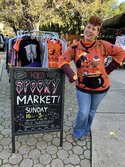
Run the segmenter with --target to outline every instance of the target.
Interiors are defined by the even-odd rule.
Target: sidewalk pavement
[[[60,147],[60,132],[43,133],[27,135],[21,135],[15,137],[15,142],[16,152],[12,154],[12,148],[11,125],[11,108],[10,89],[10,85],[8,75],[5,67],[5,63],[3,63],[3,67],[2,76],[0,83],[0,167],[91,167],[91,140],[90,136],[89,136],[82,140],[76,140],[78,141],[73,140],[72,135],[73,124],[74,124],[77,112],[77,104],[75,92],[75,84],[70,84],[66,77],[65,92],[64,116],[64,122],[63,145],[64,146]]]
[[[0,62],[0,81],[2,77],[3,64],[3,62]]]
[[[4,60],[3,56],[4,58],[4,53],[2,52],[0,52],[0,81],[2,77],[3,64]]]
[[[125,167],[125,69],[120,69],[113,71],[111,74],[111,86],[107,94],[101,103],[98,109],[93,122],[92,129],[92,167]],[[76,70],[72,62],[71,64],[72,66],[74,70]],[[83,167],[85,166],[80,166]]]
[[[92,128],[92,167],[125,167],[125,70],[123,69],[118,69],[120,70],[115,70],[111,75],[111,87],[107,95],[104,99],[99,107],[94,120]]]
[[[92,167],[125,167],[125,127],[125,113],[124,109],[125,85],[125,70],[117,70],[112,73],[111,80],[111,88],[109,91],[107,96],[102,102],[95,117],[92,128],[92,140],[90,136],[86,138],[81,141],[74,141],[71,135],[78,108],[76,99],[75,90],[75,84],[71,84],[70,85],[66,77],[65,92],[64,116],[64,120],[63,147],[59,147],[60,141],[60,132],[45,133],[17,136],[15,137],[16,143],[16,152],[12,153],[11,125],[11,108],[10,89],[10,85],[8,75],[6,70],[4,60],[3,65],[2,78],[0,82],[0,147],[0,167],[91,167],[91,155],[92,157]]]

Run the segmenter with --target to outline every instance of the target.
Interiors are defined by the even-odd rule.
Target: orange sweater
[[[62,53],[62,45],[60,41],[58,40],[53,40],[55,41],[51,40],[47,40],[48,46],[48,67],[51,68],[58,68],[58,61],[59,57]]]
[[[63,53],[59,59],[59,67],[61,68],[66,64],[68,64],[73,60],[75,64],[76,65],[78,78],[76,82],[76,86],[79,90],[90,93],[100,93],[106,91],[110,86],[110,80],[109,76],[106,72],[104,65],[104,59],[108,56],[112,56],[115,61],[121,65],[122,65],[122,62],[125,57],[125,51],[121,48],[106,41],[101,40],[97,40],[89,45],[85,45],[87,44],[83,41],[78,42],[69,46],[67,50]]]

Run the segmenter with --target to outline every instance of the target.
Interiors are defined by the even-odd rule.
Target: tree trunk
[[[38,30],[39,32],[40,22],[39,20],[38,22],[34,22],[33,26],[35,30]]]
[[[12,26],[10,25],[12,28],[16,36],[17,33],[17,30],[15,26]]]

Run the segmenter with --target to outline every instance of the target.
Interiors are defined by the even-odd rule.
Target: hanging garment
[[[39,62],[39,66],[41,66],[40,53],[40,47],[39,43],[36,39],[32,39],[29,37],[25,39],[24,38],[21,42],[20,40],[20,44],[18,52],[18,61],[21,61],[21,66],[24,67],[22,66],[27,66],[32,63],[35,62]]]
[[[125,35],[121,35],[123,36],[117,36],[116,38],[115,45],[117,45],[125,50]]]
[[[44,68],[48,68],[48,50],[47,43],[47,39],[42,37],[41,42],[42,49],[41,50],[42,54],[41,52],[41,67]]]
[[[48,48],[48,67],[51,68],[58,68],[58,63],[59,57],[62,53],[62,44],[59,39],[49,39],[47,40]]]

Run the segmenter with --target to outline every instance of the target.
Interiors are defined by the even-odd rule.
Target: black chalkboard
[[[12,135],[15,142],[14,136],[16,135],[20,135],[36,133],[44,132],[59,131],[62,133],[63,129],[63,123],[64,101],[64,75],[60,69],[51,69],[31,68],[27,68],[19,67],[21,68],[13,67],[10,71],[11,94],[11,100],[12,122]],[[61,138],[61,144],[59,145],[62,145],[62,140]],[[13,153],[15,149],[16,148],[13,148]]]

